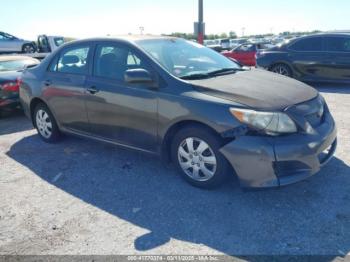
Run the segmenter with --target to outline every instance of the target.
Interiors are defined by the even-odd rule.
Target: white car
[[[54,51],[66,42],[65,38],[62,36],[54,36],[40,35],[38,36],[37,45],[38,49],[37,47],[39,53],[50,53]]]
[[[0,53],[34,53],[36,50],[36,46],[34,42],[27,40],[20,39],[14,36],[7,33],[1,32],[0,33]]]

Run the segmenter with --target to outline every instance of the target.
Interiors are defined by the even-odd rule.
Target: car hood
[[[233,74],[225,75],[207,79],[191,81],[197,91],[210,95],[245,105],[252,108],[266,110],[282,110],[292,105],[301,103],[313,99],[319,94],[315,89],[303,83],[290,78],[273,73],[256,69],[244,71]]]
[[[22,72],[16,71],[8,71],[4,72],[0,72],[0,83],[3,82],[9,81],[11,80],[15,80],[20,76]]]

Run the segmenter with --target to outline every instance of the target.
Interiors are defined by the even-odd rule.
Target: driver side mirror
[[[137,84],[135,83],[142,84],[149,84],[154,82],[149,71],[148,71],[144,69],[140,68],[138,69],[130,69],[125,72],[124,78],[125,82],[130,83],[132,83]]]

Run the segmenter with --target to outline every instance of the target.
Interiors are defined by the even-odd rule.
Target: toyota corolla
[[[37,67],[28,69],[24,72],[20,92],[20,99],[26,114],[37,128],[39,136],[46,142],[57,142],[63,133],[72,134],[162,156],[160,161],[171,161],[186,180],[194,186],[210,188],[220,185],[231,175],[236,174],[243,188],[261,188],[276,187],[291,184],[314,175],[330,160],[336,149],[337,134],[335,123],[324,99],[315,89],[298,81],[279,75],[256,69],[244,69],[233,61],[199,44],[171,37],[129,36],[125,37],[81,40],[64,45],[49,56]]]

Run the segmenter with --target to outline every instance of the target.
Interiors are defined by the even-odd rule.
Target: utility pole
[[[203,44],[204,40],[204,36],[205,32],[203,18],[203,0],[198,0],[198,23],[195,23],[195,33],[197,36],[198,43]]]
[[[244,37],[245,33],[245,27],[242,27],[242,37]]]

